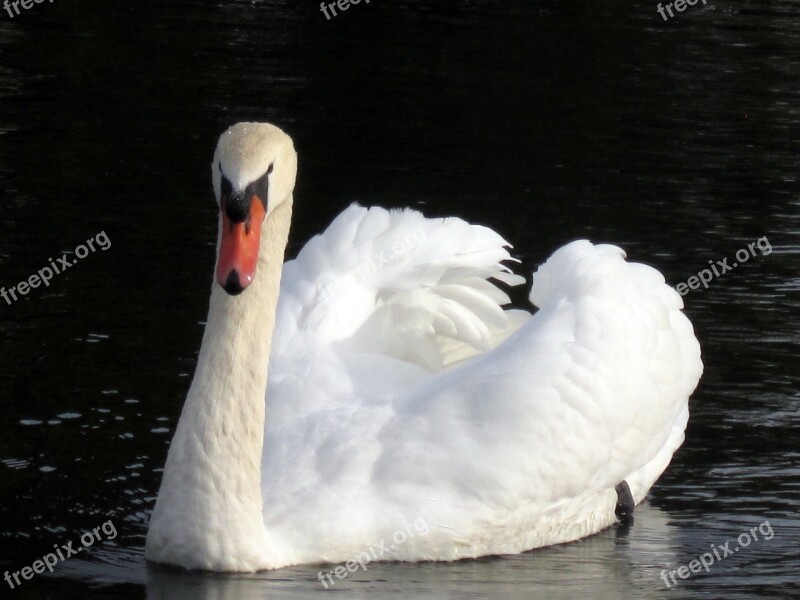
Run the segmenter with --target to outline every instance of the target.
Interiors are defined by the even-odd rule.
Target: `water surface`
[[[0,432],[0,570],[16,570],[110,519],[119,535],[9,593],[18,598],[305,598],[322,590],[316,565],[245,576],[189,574],[145,565],[144,538],[166,452],[197,358],[213,266],[216,220],[208,169],[216,138],[225,127],[241,119],[273,120],[293,135],[301,160],[289,256],[350,202],[418,207],[430,215],[456,215],[491,226],[511,240],[527,274],[564,242],[580,237],[622,245],[632,259],[654,265],[675,285],[765,236],[773,251],[759,254],[684,298],[703,348],[706,371],[693,402],[686,442],[637,514],[633,528],[614,528],[580,542],[518,555],[447,564],[381,564],[337,582],[335,589],[352,597],[506,597],[510,598],[661,597],[667,590],[662,575],[768,521],[774,533],[671,587],[673,597],[788,597],[799,594],[800,400],[797,346],[800,336],[800,226],[797,176],[800,57],[800,7],[794,2],[742,0],[692,7],[665,24],[651,4],[586,3],[580,10],[546,2],[364,2],[327,22],[315,3],[180,0],[120,5],[91,1],[37,5],[15,19],[0,18],[0,188],[6,201],[0,216],[0,284],[9,287],[103,230],[112,242],[12,306],[0,300],[0,395],[6,404]]]

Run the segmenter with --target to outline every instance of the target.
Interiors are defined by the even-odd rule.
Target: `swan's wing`
[[[405,371],[363,354],[361,367],[343,351],[323,361],[327,368],[338,370],[351,395],[351,405],[303,406],[301,420],[284,419],[269,441],[268,475],[281,474],[281,489],[267,487],[264,502],[271,506],[269,526],[298,540],[295,552],[336,557],[390,535],[402,525],[423,518],[433,533],[403,545],[390,558],[452,558],[513,551],[574,539],[602,529],[613,521],[614,486],[627,477],[638,502],[660,474],[683,439],[689,399],[702,371],[699,347],[678,295],[653,268],[625,262],[621,249],[578,241],[559,249],[536,273],[530,299],[541,309],[498,347],[441,372]],[[324,523],[307,523],[320,513],[329,515]],[[322,548],[313,539],[337,540]],[[341,399],[343,389],[330,394]]]
[[[525,281],[501,263],[510,259],[507,242],[490,229],[455,218],[429,219],[414,210],[367,209],[354,204],[341,213],[323,233],[311,239],[294,259],[284,265],[270,367],[269,401],[273,419],[282,419],[286,407],[294,417],[321,408],[367,400],[367,392],[354,401],[353,385],[363,390],[372,373],[381,373],[376,384],[384,392],[388,391],[388,379],[402,387],[428,373],[496,346],[531,316],[524,311],[502,309],[510,298],[487,279],[491,278],[515,286]],[[342,361],[359,360],[358,372],[353,375]],[[364,361],[378,363],[374,369],[364,365]]]
[[[492,348],[495,333],[509,328],[509,313],[501,308],[510,301],[507,295],[486,279],[492,278],[513,285],[524,283],[524,278],[515,275],[501,262],[510,260],[507,242],[489,228],[470,224],[458,218],[430,219],[413,210],[368,209],[354,204],[339,215],[324,233],[309,241],[294,260],[286,263],[282,280],[279,325],[313,336],[313,345],[326,345],[346,341],[349,351],[375,353],[400,358],[432,370],[441,369],[453,347],[467,345],[479,351]],[[279,331],[277,337],[283,340],[288,332]]]
[[[375,471],[388,481],[410,479],[444,490],[457,490],[477,501],[488,493],[510,509],[514,502],[557,503],[590,491],[603,492],[655,461],[662,466],[632,491],[639,501],[666,465],[668,458],[681,443],[688,413],[688,399],[703,372],[699,346],[691,325],[682,312],[683,301],[654,268],[624,261],[624,253],[617,247],[578,241],[559,249],[535,274],[530,300],[541,309],[499,348],[419,384],[397,400],[395,420],[383,432],[384,453]],[[441,435],[444,423],[455,435],[450,439]]]

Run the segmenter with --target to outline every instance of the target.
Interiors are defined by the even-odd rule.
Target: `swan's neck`
[[[288,236],[292,202],[290,197],[272,212],[263,225],[256,275],[251,285],[239,296],[229,296],[217,284],[213,285],[208,318],[196,371],[168,455],[158,499],[151,520],[147,543],[147,559],[194,568],[236,570],[265,568],[268,552],[262,510],[261,471],[268,363],[285,249]]]

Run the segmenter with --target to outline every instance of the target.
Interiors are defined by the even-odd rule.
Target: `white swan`
[[[635,502],[641,501],[683,440],[689,400],[702,372],[699,346],[678,296],[651,267],[626,262],[620,248],[577,241],[558,249],[535,274],[530,299],[539,312],[502,311],[509,298],[489,281],[490,277],[515,286],[525,281],[506,269],[507,243],[494,231],[456,219],[427,219],[417,212],[349,207],[323,233],[309,241],[295,260],[283,264],[292,207],[297,158],[290,137],[271,124],[241,123],[221,135],[213,163],[214,190],[221,209],[216,279],[197,369],[171,445],[146,544],[147,559],[192,568],[223,571],[252,571],[302,563],[378,560],[449,560],[520,551],[573,540],[599,531],[615,522],[616,486],[627,480]]]

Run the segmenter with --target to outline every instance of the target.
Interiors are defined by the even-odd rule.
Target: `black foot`
[[[628,484],[624,480],[615,487],[617,495],[617,503],[615,509],[615,513],[620,522],[624,525],[633,525],[633,515],[635,504]]]

